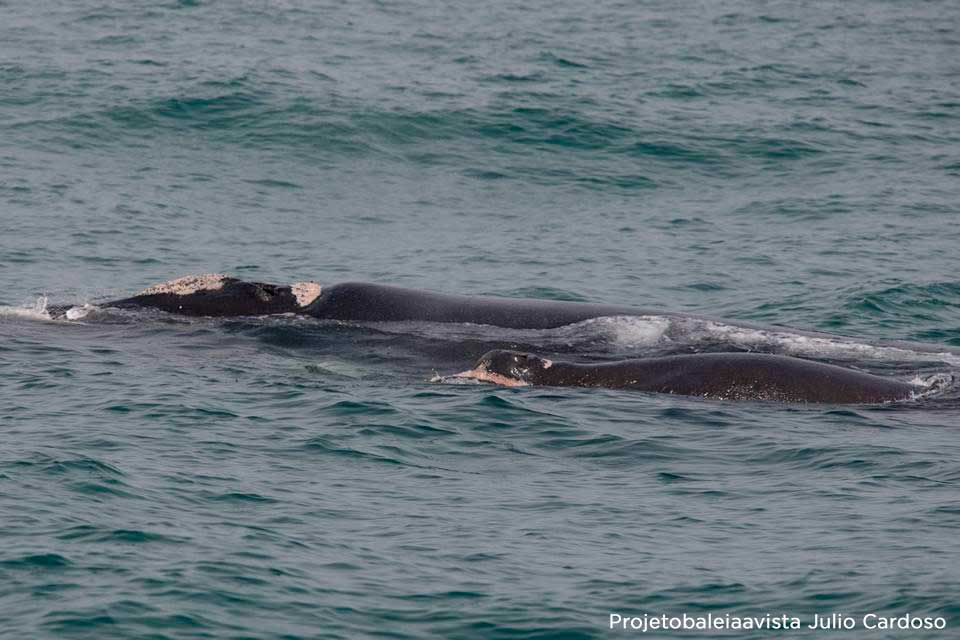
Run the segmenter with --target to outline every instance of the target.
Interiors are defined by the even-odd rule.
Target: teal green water
[[[438,384],[430,377],[459,371],[488,347],[516,345],[549,354],[600,359],[681,349],[752,348],[815,357],[905,378],[953,375],[960,364],[960,279],[957,275],[960,187],[960,8],[952,2],[505,3],[81,2],[0,3],[0,636],[95,638],[595,638],[636,634],[608,629],[608,614],[865,614],[943,616],[956,636],[960,545],[960,413],[955,402],[841,408],[717,402],[628,392]],[[669,326],[660,319],[613,320],[545,332],[504,332],[473,326],[331,324],[291,318],[187,321],[155,314],[104,313],[73,323],[48,323],[27,312],[39,299],[80,304],[125,294],[179,275],[212,270],[272,282],[366,280],[442,291],[608,302],[846,334],[854,343],[815,343],[786,333],[733,333],[723,326]],[[902,338],[941,345],[943,355],[873,349],[865,343]],[[912,638],[918,633],[894,630],[869,637]]]

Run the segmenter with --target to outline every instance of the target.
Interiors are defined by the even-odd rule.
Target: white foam
[[[586,320],[571,326],[581,330],[596,331],[619,346],[626,347],[635,347],[654,346],[670,339],[668,335],[672,325],[671,319],[664,316],[611,316]]]
[[[902,347],[875,345],[838,337],[824,337],[804,335],[787,331],[746,328],[717,322],[692,319],[685,319],[679,322],[684,325],[681,330],[685,341],[695,342],[710,341],[721,341],[749,348],[775,348],[788,355],[800,356],[899,362],[908,361],[935,361],[960,366],[960,356],[946,351],[942,352],[917,351]]]
[[[477,379],[464,377],[457,375],[443,376],[435,372],[434,375],[430,378],[429,382],[434,383],[461,385],[477,385],[482,384],[482,381]]]
[[[946,373],[938,373],[930,375],[922,376],[919,374],[908,382],[917,387],[917,391],[911,394],[911,399],[919,399],[940,393],[953,385],[956,379],[953,375]]]
[[[83,304],[85,305],[71,307],[65,311],[65,319],[73,321],[79,320],[85,317],[92,311],[96,309],[96,307],[90,304]]]
[[[450,379],[472,379],[477,381],[488,382],[503,386],[513,387],[530,386],[527,382],[488,371],[484,364],[481,364],[475,368],[444,378],[437,376],[433,379],[439,378],[445,382]]]
[[[8,317],[28,319],[33,320],[50,321],[52,318],[47,310],[48,298],[45,296],[40,296],[32,306],[0,306],[0,317]]]
[[[450,340],[474,339],[478,338],[536,343],[548,350],[558,345],[569,346],[600,339],[618,349],[630,351],[667,345],[674,347],[708,347],[718,343],[748,350],[768,351],[787,355],[844,360],[864,360],[894,362],[939,362],[960,367],[960,354],[948,350],[910,349],[908,345],[890,346],[871,344],[840,336],[808,335],[787,330],[751,328],[712,320],[674,316],[647,315],[643,316],[611,316],[591,319],[551,329],[507,329],[493,326],[464,323],[390,322],[361,323],[385,332],[419,335]]]
[[[587,340],[601,339],[623,346],[652,346],[669,339],[665,336],[671,324],[670,318],[659,316],[618,316],[591,319],[568,325],[546,329],[514,329],[482,324],[442,322],[406,321],[359,322],[355,325],[374,328],[385,333],[403,334],[456,341],[482,339],[502,341],[527,342],[541,345],[545,350],[555,346],[571,346]]]
[[[772,330],[751,328],[705,319],[658,316],[611,316],[584,321],[565,328],[570,333],[594,332],[608,339],[615,345],[622,348],[650,347],[666,343],[695,346],[702,344],[721,343],[738,346],[749,350],[758,349],[772,350],[788,355],[811,357],[899,362],[912,361],[942,362],[960,367],[960,355],[947,351],[913,350],[905,346],[889,346],[870,344],[842,337],[806,335],[785,330]]]

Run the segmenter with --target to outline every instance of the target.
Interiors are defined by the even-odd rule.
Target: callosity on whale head
[[[298,282],[291,285],[279,285],[247,281],[217,273],[186,276],[149,287],[131,297],[99,303],[99,307],[126,309],[156,309],[180,315],[219,317],[255,316],[291,313],[305,313],[308,306],[320,296],[322,288],[317,282]],[[58,307],[51,317],[73,319],[70,307]]]
[[[537,374],[552,366],[552,362],[548,360],[529,353],[507,350],[495,350],[487,353],[478,360],[478,367],[483,367],[486,371],[522,381],[528,384],[535,382]]]
[[[552,361],[531,354],[507,350],[494,350],[483,355],[473,369],[460,373],[456,377],[474,379],[507,386],[524,386],[536,383],[538,374],[552,366]]]

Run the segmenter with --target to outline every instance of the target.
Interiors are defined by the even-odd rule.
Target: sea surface
[[[692,2],[654,1],[406,2],[11,0],[0,2],[0,635],[4,638],[331,638],[571,639],[642,636],[608,629],[611,615],[830,615],[943,616],[945,631],[661,633],[656,637],[960,638],[960,404],[949,396],[960,361],[960,4],[953,1]],[[655,311],[647,317],[604,319],[549,331],[505,331],[474,325],[332,323],[292,317],[215,320],[93,309],[78,321],[49,321],[46,304],[92,304],[182,275],[216,271],[267,282],[363,280],[446,292],[616,303]],[[942,396],[874,407],[740,403],[597,389],[511,388],[432,381],[464,369],[487,349],[505,345],[577,361],[714,349],[768,351],[824,360],[923,383]],[[723,322],[674,322],[656,310],[771,326],[749,332]],[[790,332],[789,327],[849,337],[817,340]],[[894,339],[923,342],[927,348],[881,346]]]

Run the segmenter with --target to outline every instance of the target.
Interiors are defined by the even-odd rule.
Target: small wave
[[[0,566],[11,569],[13,568],[34,569],[59,569],[66,568],[72,565],[71,561],[67,558],[59,554],[53,553],[38,553],[11,559],[0,561]]]
[[[331,375],[354,379],[360,379],[364,377],[365,373],[364,369],[345,360],[337,359],[331,359],[312,363],[308,363],[304,367],[308,373],[322,376]]]
[[[444,375],[434,372],[434,373],[428,382],[452,385],[477,385],[482,384],[481,380],[474,378],[466,378],[459,374],[449,375]]]

